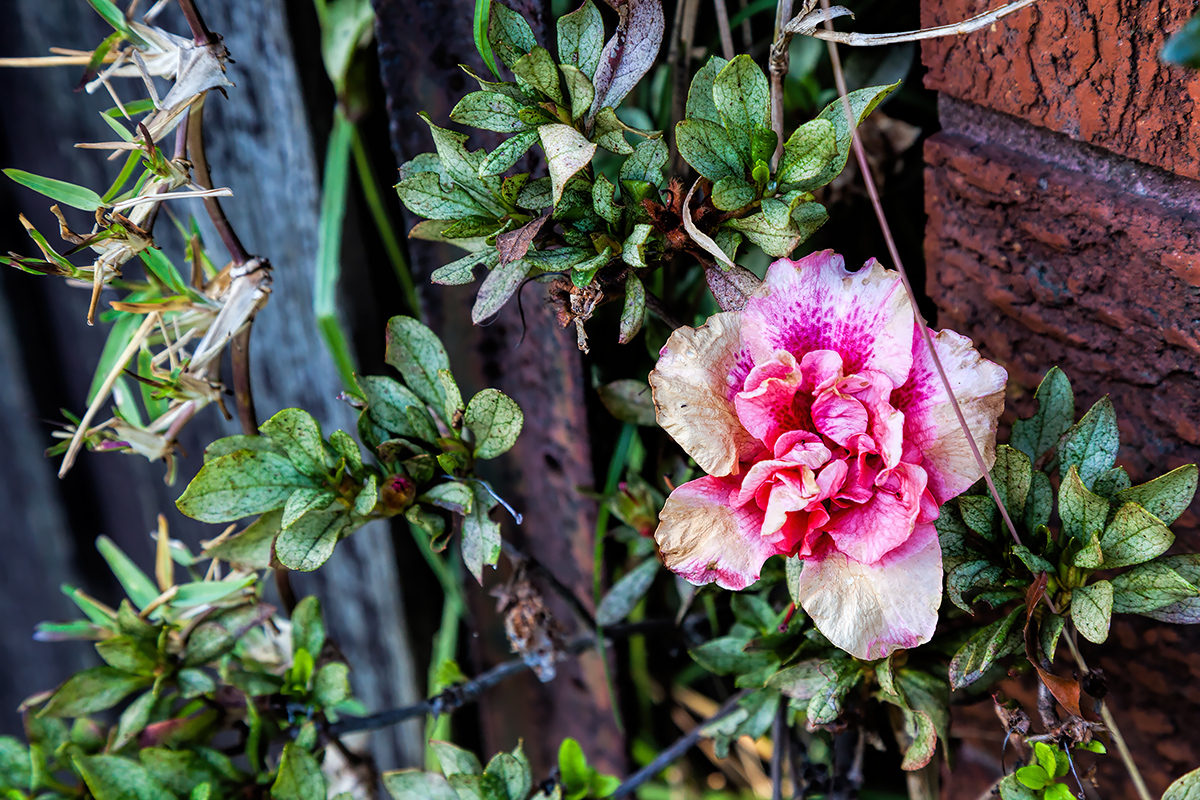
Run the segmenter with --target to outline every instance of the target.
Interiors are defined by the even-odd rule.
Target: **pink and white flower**
[[[804,560],[798,596],[821,633],[850,654],[870,660],[929,640],[935,628],[942,587],[941,553],[934,525],[940,505],[965,490],[982,475],[920,333],[899,276],[872,260],[856,273],[846,271],[841,257],[827,251],[772,264],[761,288],[742,310],[717,313],[699,328],[680,327],[669,339],[650,378],[659,423],[708,475],[678,487],[667,500],[655,535],[665,564],[691,582],[741,590],[756,581],[767,557],[794,554]],[[1004,403],[1005,370],[978,355],[968,338],[944,330],[932,339],[972,434],[989,466],[994,459],[996,425]]]

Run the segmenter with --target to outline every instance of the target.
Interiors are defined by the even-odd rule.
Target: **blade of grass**
[[[340,276],[342,235],[347,195],[353,125],[340,110],[336,109],[326,155],[320,218],[314,299],[314,313],[321,333],[347,390],[357,393],[354,377],[355,368],[349,346],[349,340],[337,316],[336,291]]]
[[[491,0],[476,0],[474,16],[474,37],[476,47],[484,63],[489,69],[495,78],[500,79],[500,74],[496,66],[492,49],[488,36],[488,30],[490,14]]]
[[[392,219],[384,204],[383,197],[357,127],[353,131],[352,148],[356,169],[365,200],[386,252],[404,294],[407,305],[416,318],[424,320],[424,314],[411,272],[400,243],[396,236]]]
[[[605,540],[610,513],[607,503],[602,501],[598,512],[595,531],[593,577],[593,594],[594,606],[598,609],[603,596],[603,571]],[[605,501],[616,492],[620,479],[637,426],[630,423],[624,423],[612,459],[609,465],[604,491]],[[624,728],[615,691],[615,686],[607,657],[606,645],[602,627],[596,626],[596,641],[597,651],[603,665],[615,721],[618,730],[623,736]]]
[[[111,203],[127,182],[132,175],[136,167],[140,164],[141,158],[141,151],[130,152],[122,169],[107,192],[103,195],[102,200],[105,204]]]

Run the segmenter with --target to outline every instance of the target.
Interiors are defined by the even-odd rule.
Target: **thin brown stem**
[[[1100,704],[1101,717],[1111,736],[1121,759],[1128,773],[1137,793],[1139,800],[1153,800],[1153,799],[1113,715],[1105,702],[1101,699]],[[1085,673],[1091,672],[1080,651],[1075,640],[1075,629],[1070,629],[1064,638],[1073,657],[1080,670]]]
[[[193,0],[179,0],[179,5],[192,33],[194,43],[199,47],[207,46],[216,42],[217,38],[206,26]]]
[[[911,305],[922,341],[929,352],[937,373],[949,399],[952,409],[991,494],[1014,541],[1021,545],[1020,538],[990,475],[988,466],[968,425],[934,345],[928,325],[918,307],[917,300],[886,218],[849,102],[845,77],[835,43],[827,42],[836,83],[844,107],[852,137],[852,148],[891,258],[899,274]],[[827,30],[832,30],[829,0],[819,0],[825,15],[824,23]]]
[[[788,705],[781,701],[773,723],[772,742],[772,752],[770,766],[770,777],[772,785],[772,800],[782,800],[783,794],[783,771],[784,753],[788,746],[788,732],[787,723]]]
[[[203,100],[194,104],[189,112],[191,118],[187,138],[189,150],[194,169],[194,175],[196,183],[207,190],[213,188],[203,144]],[[218,199],[214,197],[205,197],[204,204],[211,221],[230,254],[231,259],[236,266],[240,266],[251,260],[252,256],[246,251],[227,218]]]
[[[810,26],[802,19],[790,26],[793,33],[810,36],[830,42],[834,42],[851,46],[878,46],[936,38],[968,34],[990,26],[1003,17],[1032,5],[1037,0],[1017,0],[993,11],[956,23],[920,30],[878,34],[847,33],[834,31],[827,26],[825,30],[817,29],[814,25]]]
[[[257,419],[250,374],[250,341],[252,324],[248,324],[233,337],[230,348],[233,390],[239,420],[245,435],[257,435],[258,431]]]

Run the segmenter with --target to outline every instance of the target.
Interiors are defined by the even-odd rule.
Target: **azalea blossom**
[[[846,271],[842,257],[827,251],[772,264],[761,287],[741,310],[716,314],[699,328],[681,327],[670,336],[650,377],[658,421],[708,475],[675,488],[662,511],[655,536],[666,565],[691,582],[739,590],[755,582],[769,556],[794,555],[803,560],[797,597],[820,631],[836,645],[859,658],[872,659],[928,641],[935,629],[942,588],[942,560],[934,523],[940,505],[965,490],[982,475],[923,340],[899,276],[872,260],[856,273]],[[969,339],[949,330],[933,334],[933,342],[972,434],[989,466],[994,461],[996,422],[1003,408],[1006,371],[978,354]]]

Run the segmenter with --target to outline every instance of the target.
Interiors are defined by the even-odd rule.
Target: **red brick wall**
[[[1200,5],[1190,0],[1043,0],[973,35],[927,42],[923,49],[927,86],[937,90],[943,131],[926,143],[927,291],[939,308],[939,323],[970,335],[1010,371],[1013,406],[1027,408],[1040,375],[1059,364],[1072,380],[1083,408],[1105,393],[1112,395],[1122,426],[1121,461],[1136,481],[1200,459],[1200,141],[1200,72],[1160,64],[1157,49]],[[1083,650],[1110,677],[1110,703],[1155,797],[1174,778],[1200,765],[1200,630],[1118,617],[1108,644]],[[925,26],[961,20],[998,5],[990,0],[922,0]],[[1101,761],[1100,796],[1111,798],[1136,796],[1115,755]],[[1176,523],[1176,552],[1200,551],[1200,501]],[[974,796],[961,780],[951,784],[954,796]]]

